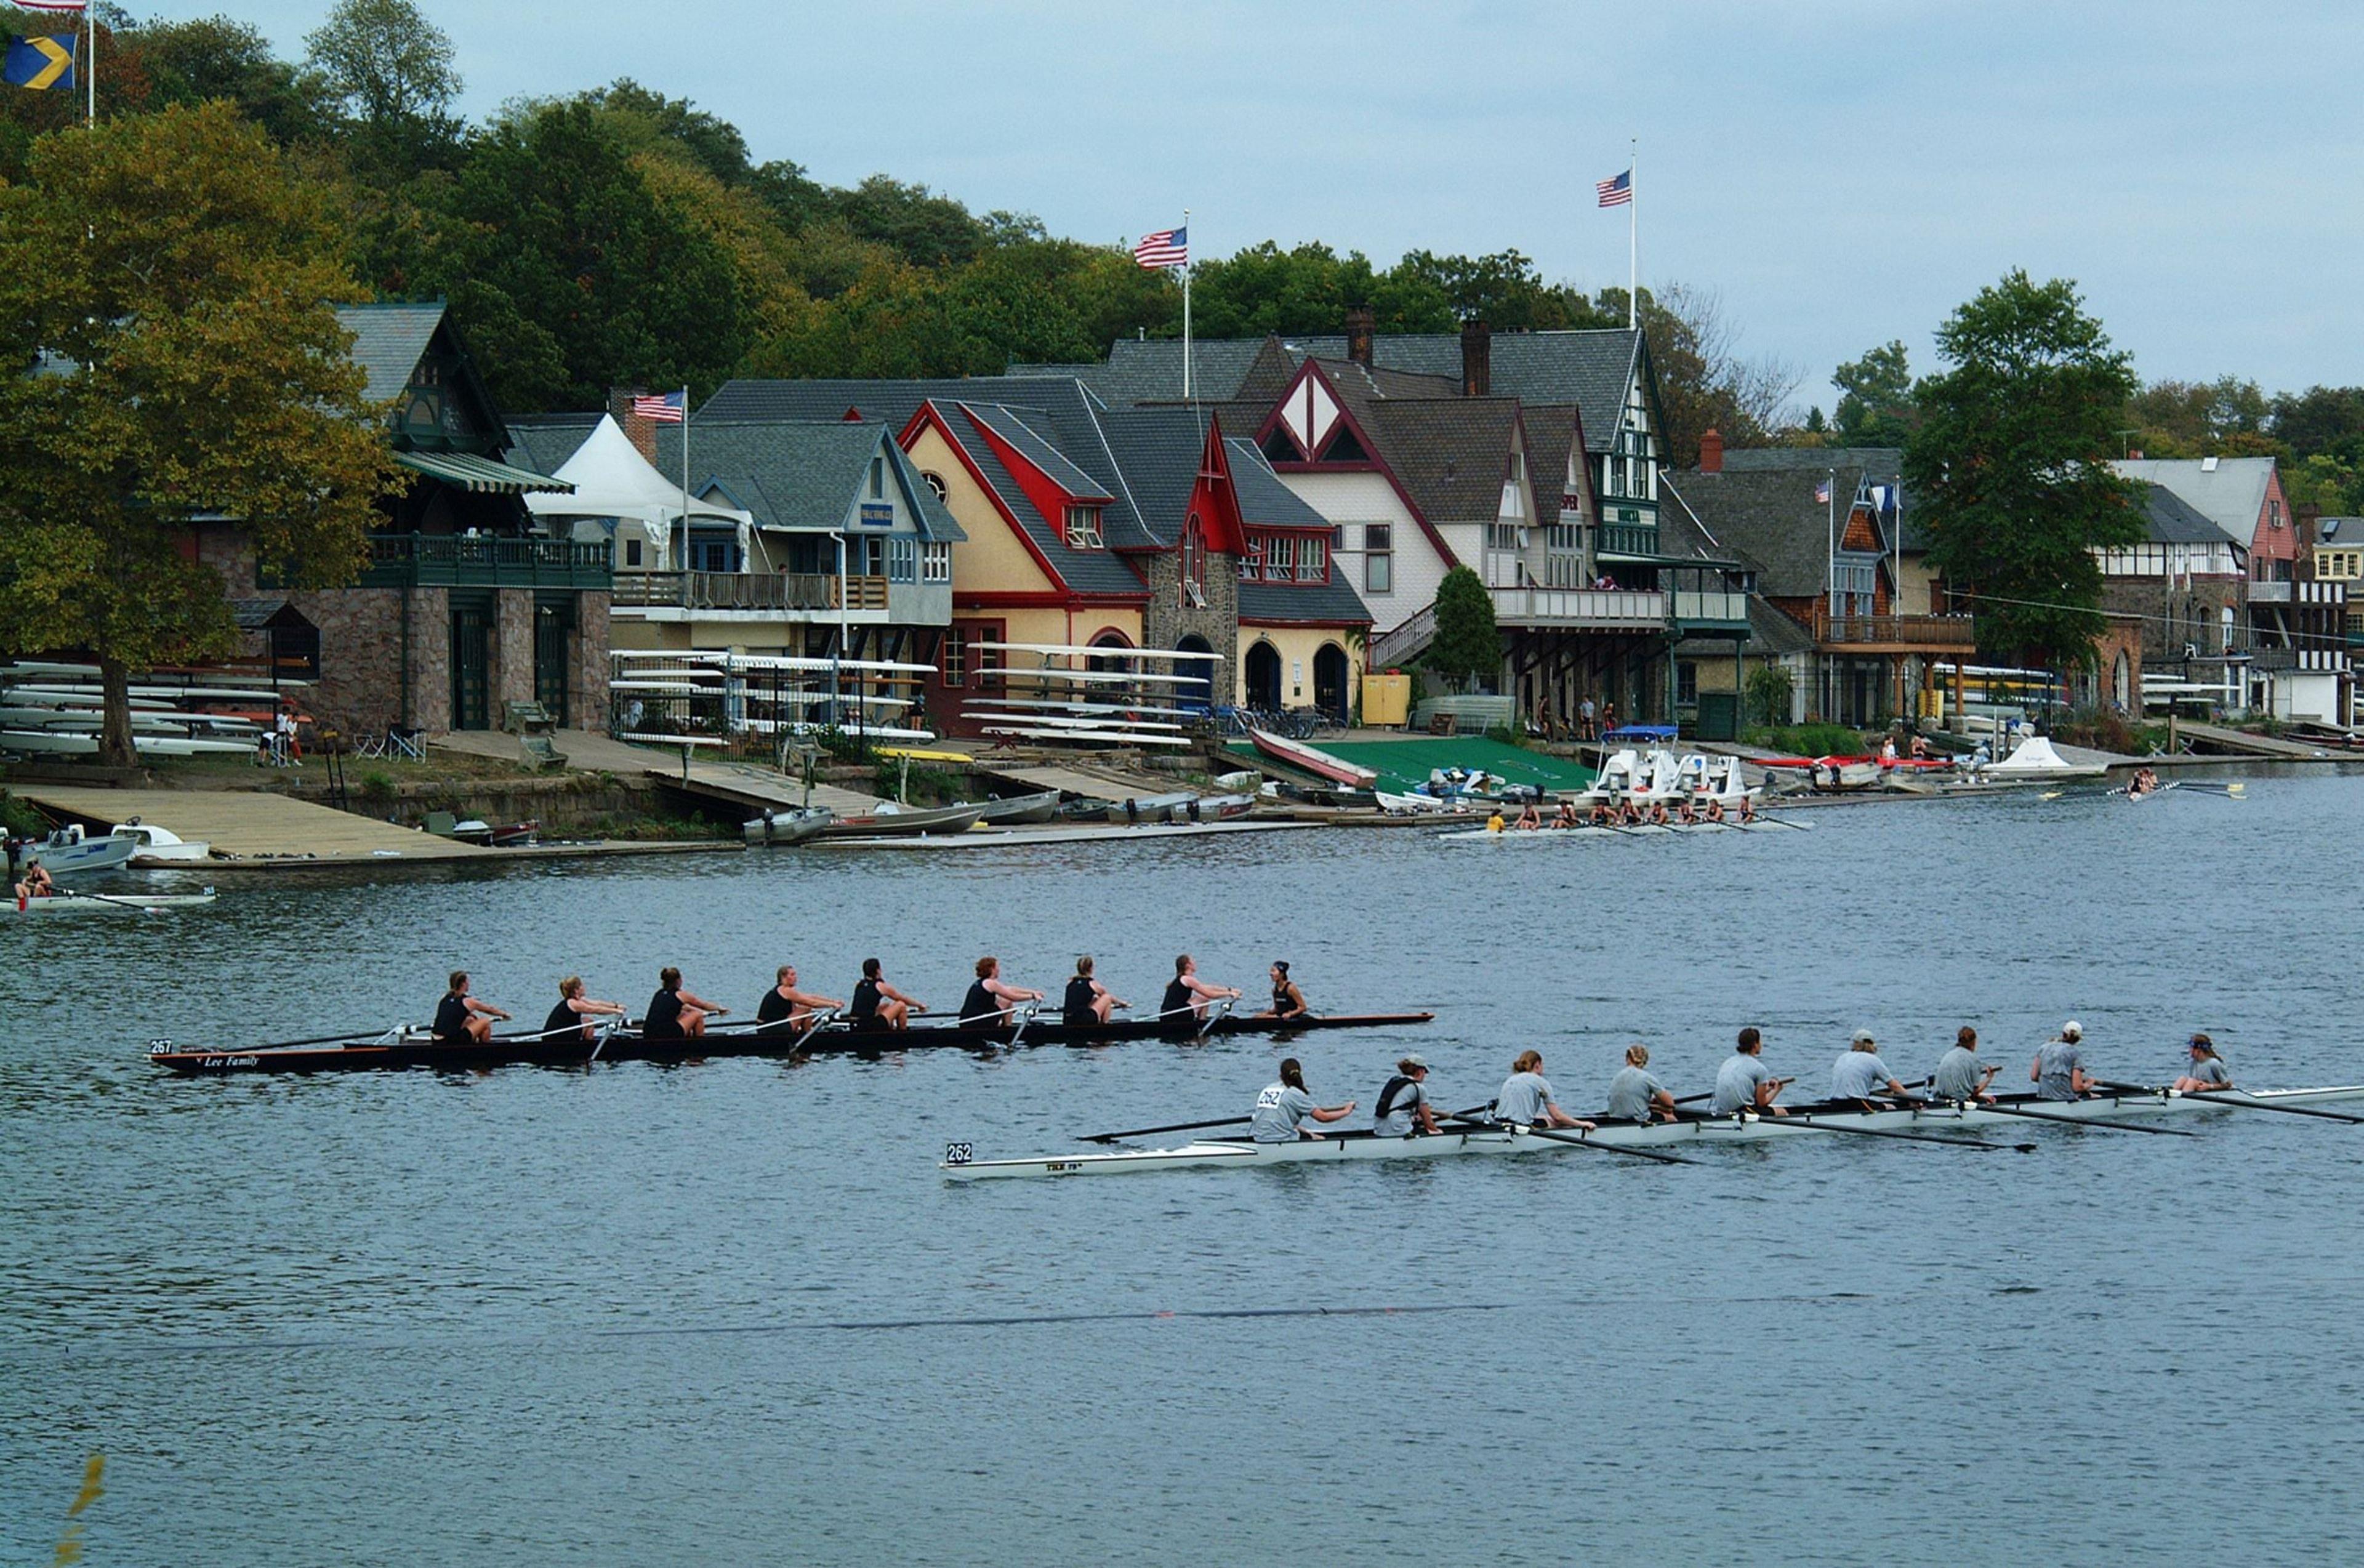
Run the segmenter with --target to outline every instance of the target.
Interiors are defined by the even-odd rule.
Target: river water
[[[1706,1151],[1688,1168],[1591,1154],[950,1185],[934,1164],[953,1138],[987,1157],[1076,1148],[1076,1132],[1243,1112],[1280,1053],[1268,1040],[853,1060],[187,1083],[149,1068],[145,1041],[243,1043],[424,1018],[452,965],[533,1018],[569,970],[638,1009],[668,961],[700,992],[750,1008],[777,961],[840,995],[867,954],[922,998],[954,1005],[979,951],[1047,988],[1087,950],[1119,993],[1151,1007],[1176,951],[1251,989],[1286,955],[1319,1008],[1434,1007],[1433,1029],[1308,1036],[1294,1044],[1321,1098],[1372,1100],[1395,1054],[1422,1051],[1444,1106],[1482,1103],[1531,1044],[1571,1107],[1597,1105],[1622,1046],[1642,1039],[1678,1093],[1705,1087],[1740,1024],[1764,1027],[1771,1063],[1816,1085],[1857,1024],[1910,1078],[1968,1020],[2016,1080],[2036,1042],[2073,1015],[2102,1074],[2161,1082],[2192,1028],[2213,1030],[2240,1082],[2264,1086],[2364,1081],[2356,1032],[2361,781],[2257,776],[2242,803],[2182,791],[2136,806],[2085,795],[1822,809],[1807,832],[1456,848],[1420,832],[1314,832],[972,856],[779,854],[255,880],[190,917],[0,926],[0,995],[17,1021],[0,1070],[0,1561],[48,1560],[91,1453],[106,1456],[106,1492],[78,1520],[92,1563],[1188,1562],[1343,1552],[1369,1562],[1647,1561],[2320,1562],[2364,1561],[2364,1128],[2238,1111],[2191,1118],[2196,1139],[2035,1128],[2024,1155],[1836,1138]]]

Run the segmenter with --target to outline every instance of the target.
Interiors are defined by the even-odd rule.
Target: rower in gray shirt
[[[1740,1031],[1735,1055],[1727,1059],[1718,1072],[1712,1104],[1714,1114],[1727,1115],[1759,1106],[1785,1115],[1770,1104],[1771,1096],[1766,1087],[1779,1083],[1761,1059],[1761,1034],[1752,1026]]]
[[[1300,1125],[1308,1118],[1325,1123],[1340,1119],[1355,1109],[1354,1101],[1338,1107],[1324,1108],[1317,1106],[1305,1086],[1300,1062],[1292,1057],[1280,1062],[1279,1080],[1259,1092],[1251,1121],[1251,1137],[1257,1142],[1293,1142],[1301,1137],[1319,1138],[1324,1136]]]
[[[1425,1084],[1429,1070],[1424,1059],[1415,1054],[1403,1057],[1397,1065],[1397,1073],[1383,1086],[1375,1112],[1372,1133],[1377,1137],[1404,1138],[1417,1131],[1433,1135],[1440,1131]]]
[[[1875,1095],[1909,1098],[1909,1094],[1876,1053],[1874,1038],[1869,1030],[1858,1029],[1853,1035],[1849,1051],[1835,1061],[1832,1071],[1831,1097],[1834,1100],[1849,1100],[1868,1103]]]
[[[1977,1036],[1975,1029],[1965,1025],[1958,1032],[1957,1043],[1945,1053],[1933,1076],[1933,1095],[1942,1102],[1966,1102],[1988,1097],[1985,1090],[2000,1067],[1982,1063],[1976,1054]]]
[[[2175,1081],[2173,1087],[2179,1091],[2189,1093],[2207,1093],[2232,1090],[2233,1084],[2227,1068],[2215,1050],[2210,1036],[2204,1033],[2195,1033],[2189,1042],[2191,1060],[2188,1071]]]
[[[1612,1078],[1608,1095],[1608,1118],[1613,1121],[1647,1122],[1656,1116],[1671,1121],[1677,1116],[1673,1098],[1657,1078],[1645,1070],[1650,1056],[1646,1047],[1636,1043],[1625,1052],[1625,1063]]]
[[[2035,1084],[2038,1096],[2049,1100],[2068,1101],[2078,1099],[2093,1086],[2093,1081],[2083,1071],[2080,1053],[2081,1026],[2073,1020],[2064,1024],[2059,1036],[2041,1045],[2031,1066],[2030,1080]]]
[[[1541,1072],[1543,1059],[1537,1051],[1523,1051],[1514,1062],[1512,1073],[1505,1082],[1495,1102],[1495,1119],[1503,1124],[1590,1130],[1596,1124],[1568,1116],[1556,1105],[1555,1092]]]

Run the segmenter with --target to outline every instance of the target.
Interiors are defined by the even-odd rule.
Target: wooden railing
[[[840,579],[833,574],[691,572],[619,573],[615,579],[613,603],[617,608],[662,607],[724,611],[825,612],[837,609]],[[883,576],[854,576],[845,579],[847,608],[881,611],[888,606],[889,580]]]
[[[1951,649],[1968,649],[1976,647],[1975,619],[1968,616],[1860,615],[1833,616],[1825,608],[1817,610],[1813,630],[1818,644],[1862,646],[1871,645],[1931,646]]]
[[[1556,625],[1573,628],[1631,629],[1662,629],[1667,619],[1667,596],[1664,592],[1641,590],[1562,589],[1529,585],[1513,588],[1491,588],[1498,622],[1513,625]]]
[[[589,543],[540,538],[478,535],[429,535],[414,533],[373,535],[368,541],[370,560],[362,578],[362,586],[531,586],[605,589],[609,586],[609,547],[604,542]]]

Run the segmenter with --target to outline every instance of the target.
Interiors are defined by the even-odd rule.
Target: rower
[[[1271,1006],[1257,1016],[1286,1020],[1309,1017],[1310,1008],[1301,990],[1290,977],[1290,966],[1288,961],[1274,961],[1269,971],[1273,989]]]
[[[1594,803],[1589,817],[1591,826],[1605,828],[1614,825],[1617,812],[1610,801],[1604,798]]]
[[[1976,1054],[1978,1037],[1975,1029],[1965,1025],[1958,1031],[1956,1044],[1944,1054],[1932,1077],[1933,1097],[1949,1103],[1992,1102],[1993,1096],[1987,1091],[1992,1079],[2001,1071],[2000,1064],[1982,1064]]]
[[[1691,825],[1697,823],[1698,816],[1693,802],[1689,796],[1686,795],[1678,803],[1677,817],[1678,821],[1684,825]]]
[[[1308,1118],[1323,1124],[1342,1119],[1356,1107],[1353,1100],[1335,1107],[1318,1107],[1306,1087],[1300,1064],[1295,1057],[1281,1061],[1278,1080],[1259,1091],[1252,1120],[1252,1139],[1257,1143],[1288,1143],[1301,1139],[1320,1139],[1325,1135],[1300,1125]]]
[[[797,970],[790,964],[781,964],[775,973],[776,984],[761,998],[756,1016],[758,1027],[784,1024],[792,1029],[804,1029],[812,1022],[815,1009],[842,1007],[844,1004],[838,999],[803,992],[797,986]]]
[[[513,1016],[469,995],[469,974],[463,970],[451,973],[447,995],[440,1000],[432,1027],[432,1038],[440,1044],[485,1043],[491,1038],[493,1020],[509,1020]]]
[[[645,1009],[642,1027],[644,1040],[672,1040],[703,1037],[708,1018],[712,1016],[727,1016],[729,1010],[684,989],[680,969],[668,965],[661,970],[660,985]]]
[[[1645,1123],[1656,1119],[1674,1121],[1678,1115],[1674,1098],[1658,1079],[1645,1070],[1651,1055],[1645,1046],[1637,1042],[1626,1050],[1623,1065],[1612,1078],[1608,1095],[1608,1118],[1612,1121]]]
[[[1542,818],[1534,802],[1531,799],[1523,806],[1517,820],[1517,828],[1523,830],[1540,829],[1543,826]]]
[[[1571,828],[1579,825],[1578,816],[1574,802],[1564,797],[1559,803],[1551,826],[1556,829]]]
[[[1194,959],[1187,953],[1175,959],[1176,975],[1165,989],[1157,1019],[1168,1031],[1181,1027],[1187,1033],[1186,1014],[1189,1022],[1204,1024],[1210,1002],[1216,1000],[1237,1000],[1244,994],[1237,988],[1211,985],[1198,979]]]
[[[2036,1094],[2042,1099],[2066,1101],[2078,1099],[2095,1087],[2096,1081],[2085,1073],[2081,1061],[2081,1026],[2073,1020],[2064,1023],[2059,1035],[2040,1047],[2030,1068],[2029,1079],[2037,1084]]]
[[[1664,827],[1667,824],[1669,813],[1663,799],[1653,800],[1649,812],[1648,820],[1653,825]]]
[[[854,988],[849,1010],[850,1024],[853,1029],[906,1029],[910,1013],[928,1013],[928,1006],[904,995],[884,980],[881,961],[874,957],[864,960],[861,978]]]
[[[1568,1116],[1556,1104],[1554,1090],[1542,1075],[1543,1057],[1532,1049],[1520,1053],[1493,1106],[1496,1121],[1519,1128],[1534,1126],[1587,1130],[1594,1129],[1595,1123]]]
[[[1743,825],[1753,823],[1758,818],[1754,797],[1744,793],[1740,802],[1740,820]]]
[[[1832,1072],[1830,1097],[1835,1101],[1854,1101],[1867,1112],[1880,1108],[1872,1102],[1876,1094],[1905,1100],[1914,1099],[1877,1054],[1875,1038],[1868,1029],[1857,1029],[1852,1033],[1849,1050],[1835,1061]]]
[[[966,992],[958,1019],[962,1027],[1007,1027],[1019,1004],[1043,1000],[1043,993],[1002,982],[998,958],[987,956],[980,958],[975,965],[976,979]]]
[[[1376,1105],[1372,1130],[1375,1137],[1404,1138],[1419,1134],[1436,1135],[1440,1131],[1424,1083],[1430,1071],[1424,1058],[1411,1053],[1398,1061],[1396,1073],[1386,1080]]]
[[[22,879],[15,884],[14,893],[20,905],[33,898],[55,896],[56,890],[50,875],[37,859],[28,860]]]
[[[1108,1024],[1112,1012],[1119,1008],[1129,1008],[1131,1005],[1118,998],[1094,977],[1094,960],[1089,954],[1077,957],[1076,973],[1066,982],[1061,1019],[1065,1027],[1081,1029]]]
[[[1786,1116],[1787,1110],[1773,1102],[1788,1080],[1777,1079],[1761,1059],[1762,1040],[1760,1031],[1753,1026],[1742,1029],[1737,1038],[1735,1055],[1726,1060],[1717,1074],[1712,1103],[1712,1112],[1720,1116],[1739,1114],[1749,1111]]]
[[[2204,1033],[2194,1033],[2189,1042],[2191,1063],[2189,1072],[2176,1080],[2171,1087],[2180,1092],[2201,1093],[2230,1091],[2234,1086],[2228,1070],[2214,1048],[2211,1037]]]
[[[1725,820],[1725,811],[1721,799],[1711,795],[1707,799],[1705,806],[1705,818],[1708,822],[1721,824]]]
[[[627,1008],[618,1003],[590,999],[585,995],[585,985],[581,977],[570,974],[559,983],[560,1000],[546,1018],[541,1035],[545,1040],[558,1040],[573,1030],[587,1042],[595,1038],[595,1026],[591,1020],[596,1016],[624,1017]]]

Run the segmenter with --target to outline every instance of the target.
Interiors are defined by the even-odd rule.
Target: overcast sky
[[[1750,353],[1779,358],[1801,372],[1800,403],[1831,404],[1830,369],[1872,344],[1903,338],[1917,373],[1932,368],[1930,332],[1951,307],[2011,267],[2072,278],[2147,378],[2256,377],[2269,390],[2363,382],[2364,114],[2354,72],[2364,52],[2364,8],[2337,0],[2243,5],[2004,0],[1733,0],[1729,4],[1199,0],[867,0],[831,3],[419,0],[455,41],[472,117],[517,95],[558,95],[626,75],[734,121],[759,159],[789,158],[833,184],[881,171],[989,208],[1034,212],[1055,233],[1111,241],[1189,218],[1199,254],[1316,239],[1388,264],[1406,250],[1526,252],[1547,275],[1593,288],[1626,278],[1626,218],[1595,207],[1593,182],[1622,170],[1638,138],[1642,279],[1713,288]],[[175,17],[234,7],[295,57],[328,0],[177,0],[156,9]]]

